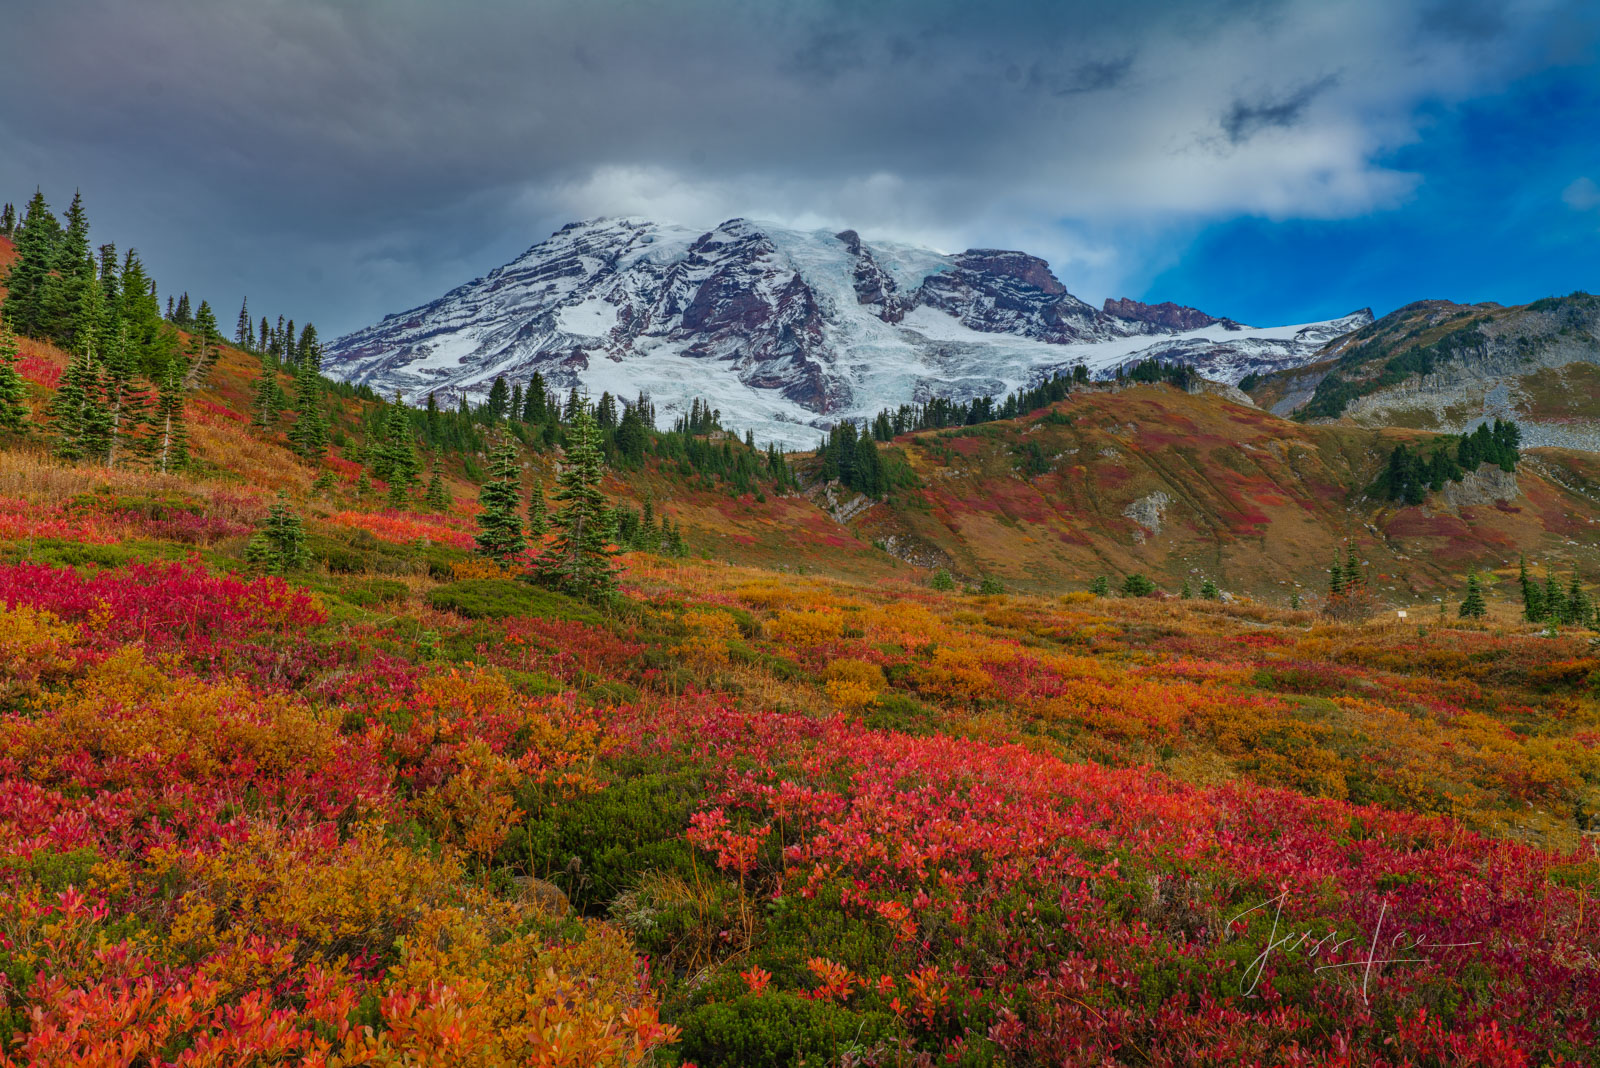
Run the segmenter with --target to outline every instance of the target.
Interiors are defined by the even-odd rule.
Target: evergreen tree
[[[193,357],[184,380],[184,386],[188,389],[200,388],[205,382],[220,355],[221,338],[216,318],[207,301],[203,300],[190,320],[191,330],[191,349]]]
[[[490,421],[497,422],[505,419],[510,405],[510,390],[503,375],[496,377],[489,392],[485,408],[485,412]]]
[[[514,439],[506,436],[495,448],[490,457],[489,480],[481,487],[479,497],[480,509],[477,519],[478,530],[475,540],[480,553],[505,565],[518,556],[526,549],[521,519],[518,513],[521,474],[520,447]]]
[[[1466,593],[1459,610],[1460,617],[1471,619],[1481,619],[1487,614],[1487,610],[1482,588],[1476,573],[1471,573],[1468,578]]]
[[[261,357],[261,371],[256,383],[252,404],[253,423],[258,427],[269,429],[275,425],[284,405],[284,397],[283,392],[277,381],[277,372],[264,353]]]
[[[54,265],[56,246],[60,237],[60,225],[38,189],[29,202],[22,223],[16,228],[15,249],[16,257],[5,279],[8,291],[4,306],[5,314],[13,329],[23,336],[44,337],[46,293]]]
[[[607,543],[604,518],[607,508],[600,487],[604,472],[604,460],[599,429],[592,415],[581,404],[573,421],[566,461],[553,495],[558,508],[551,520],[557,539],[550,553],[541,559],[541,569],[545,579],[583,593],[600,594],[615,588],[614,548]]]
[[[247,351],[253,348],[253,338],[252,319],[248,309],[248,300],[246,296],[243,300],[237,321],[234,339],[235,343],[239,348]]]
[[[1344,570],[1336,554],[1330,570],[1329,596],[1335,598],[1342,596],[1346,589],[1346,582]]]
[[[528,387],[524,395],[521,417],[522,421],[531,424],[541,423],[545,421],[548,404],[548,388],[541,373],[536,370],[532,376]]]
[[[117,311],[118,327],[126,332],[126,346],[132,369],[157,378],[177,352],[178,338],[175,329],[161,317],[154,281],[146,273],[135,249],[128,249],[124,255],[120,283],[120,299]]]
[[[85,340],[69,362],[46,412],[56,454],[64,459],[102,462],[109,453],[113,428],[111,417],[104,400],[103,382],[90,347]]]
[[[1347,591],[1353,591],[1365,585],[1365,580],[1361,570],[1353,539],[1347,545],[1347,552],[1344,573],[1344,583]]]
[[[1192,599],[1193,593],[1189,579],[1186,577],[1180,591],[1180,598],[1184,600]]]
[[[320,373],[322,353],[317,331],[314,325],[308,322],[301,330],[294,354],[295,362],[309,366],[315,373]]]
[[[1202,583],[1201,592],[1202,599],[1210,600],[1217,600],[1220,596],[1220,592],[1214,581],[1207,577]]]
[[[14,236],[16,225],[16,212],[13,204],[8,201],[0,211],[0,235],[9,238]]]
[[[14,336],[2,316],[0,316],[0,432],[19,433],[26,430],[29,413],[27,385],[16,367],[18,347]]]
[[[407,409],[401,396],[397,393],[384,418],[381,438],[373,452],[372,471],[374,477],[386,480],[393,486],[399,484],[402,492],[408,491],[420,473],[421,465],[416,453],[413,433]]]
[[[1124,594],[1130,597],[1146,597],[1151,595],[1156,591],[1156,587],[1152,580],[1140,573],[1135,573],[1127,576],[1124,581],[1122,589]]]
[[[90,290],[96,286],[96,272],[90,247],[88,222],[80,194],[76,194],[66,214],[67,225],[56,245],[54,255],[53,274],[47,276],[43,300],[41,334],[69,349],[73,346],[75,328],[80,320],[81,310]]]
[[[270,330],[268,318],[264,316],[260,319],[259,330],[259,334],[256,345],[257,351],[264,354],[268,353],[270,344]]]
[[[135,354],[130,343],[128,324],[123,322],[109,341],[102,361],[100,378],[104,409],[109,422],[109,438],[105,454],[105,465],[112,466],[125,459],[137,441],[139,430],[145,420],[150,399],[140,384]]]
[[[296,362],[294,366],[294,399],[295,421],[288,434],[289,440],[296,453],[305,460],[314,464],[320,462],[326,452],[330,435],[329,423],[324,402],[322,378],[307,362]]]
[[[616,429],[618,421],[616,401],[608,391],[602,393],[601,397],[596,406],[595,415],[597,424],[601,430]]]
[[[430,509],[436,512],[444,512],[449,509],[451,498],[441,470],[441,453],[435,448],[432,459],[430,477],[424,500]]]
[[[1097,576],[1089,583],[1089,592],[1099,597],[1104,597],[1109,595],[1110,591],[1109,579],[1105,576]]]
[[[270,509],[262,530],[252,537],[246,549],[246,558],[252,563],[281,574],[305,566],[308,556],[305,545],[306,538],[302,519],[291,509],[285,491],[279,491],[276,501]]]
[[[527,526],[529,534],[536,537],[541,537],[547,532],[549,524],[546,501],[541,484],[535,479],[531,490],[527,507]]]
[[[179,298],[174,312],[170,319],[177,325],[186,328],[194,322],[193,311],[188,293],[184,291]]]
[[[1529,622],[1543,622],[1547,614],[1544,592],[1540,585],[1531,578],[1524,553],[1519,562],[1519,585],[1524,603],[1524,617]]]
[[[1589,597],[1583,588],[1578,574],[1574,570],[1566,596],[1566,617],[1571,623],[1581,626],[1587,626],[1590,621],[1592,609]]]
[[[1547,569],[1544,593],[1545,621],[1554,624],[1565,624],[1571,622],[1567,617],[1567,600],[1563,595],[1555,575]]]
[[[189,459],[185,416],[184,367],[180,358],[172,363],[159,381],[156,402],[152,420],[156,435],[152,463],[155,469],[163,473],[181,470],[187,466]]]
[[[647,441],[646,429],[638,407],[634,405],[626,405],[623,411],[614,438],[618,452],[624,461],[630,464],[637,464],[642,462]]]

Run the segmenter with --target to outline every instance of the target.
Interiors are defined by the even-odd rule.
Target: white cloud
[[[1600,208],[1600,186],[1593,180],[1585,176],[1572,181],[1562,192],[1562,201],[1573,210],[1583,212]]]

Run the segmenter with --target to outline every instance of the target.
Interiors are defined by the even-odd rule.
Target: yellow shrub
[[[824,688],[831,701],[840,708],[849,711],[855,711],[865,706],[884,690],[887,684],[883,671],[878,665],[855,659],[840,659],[830,663],[823,672]]]
[[[777,639],[799,646],[813,645],[840,638],[845,630],[845,618],[842,612],[835,609],[787,611],[779,612],[771,624],[771,632]]]

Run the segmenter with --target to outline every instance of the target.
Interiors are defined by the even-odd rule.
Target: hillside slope
[[[1084,576],[1147,571],[1169,590],[1208,577],[1227,588],[1286,598],[1296,585],[1319,592],[1329,563],[1348,538],[1359,546],[1385,599],[1403,604],[1434,593],[1468,568],[1514,564],[1519,553],[1591,566],[1597,561],[1596,517],[1600,512],[1600,463],[1590,454],[1536,449],[1512,477],[1486,467],[1413,508],[1370,498],[1364,492],[1396,444],[1425,442],[1428,435],[1405,431],[1297,424],[1210,393],[1190,394],[1165,386],[1079,392],[1052,409],[1019,420],[901,437],[894,445],[918,483],[856,514],[848,525],[906,559],[943,564],[968,577],[991,576],[1024,588],[1048,589],[1083,581]]]
[[[1421,300],[1329,344],[1305,367],[1268,374],[1247,383],[1255,400],[1275,413],[1310,420],[1344,418],[1365,426],[1393,425],[1460,432],[1485,419],[1513,418],[1522,426],[1526,444],[1600,451],[1600,297],[1578,293],[1511,307],[1494,304],[1464,305]]]

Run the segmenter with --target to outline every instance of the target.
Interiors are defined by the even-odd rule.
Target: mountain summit
[[[567,225],[511,262],[430,302],[338,339],[324,364],[332,374],[410,397],[482,395],[498,375],[516,382],[539,370],[552,385],[626,397],[648,392],[664,417],[680,412],[700,396],[763,439],[793,446],[814,444],[818,428],[900,404],[1003,394],[1079,364],[1098,377],[1143,358],[1182,359],[1208,377],[1234,384],[1247,375],[1302,365],[1327,341],[1373,321],[1365,311],[1324,323],[1257,329],[1176,306],[1111,300],[1100,310],[1070,294],[1044,260],[1020,251],[975,249],[953,255],[891,242],[867,242],[854,231],[800,231],[733,218],[706,232],[630,218],[605,218]]]

